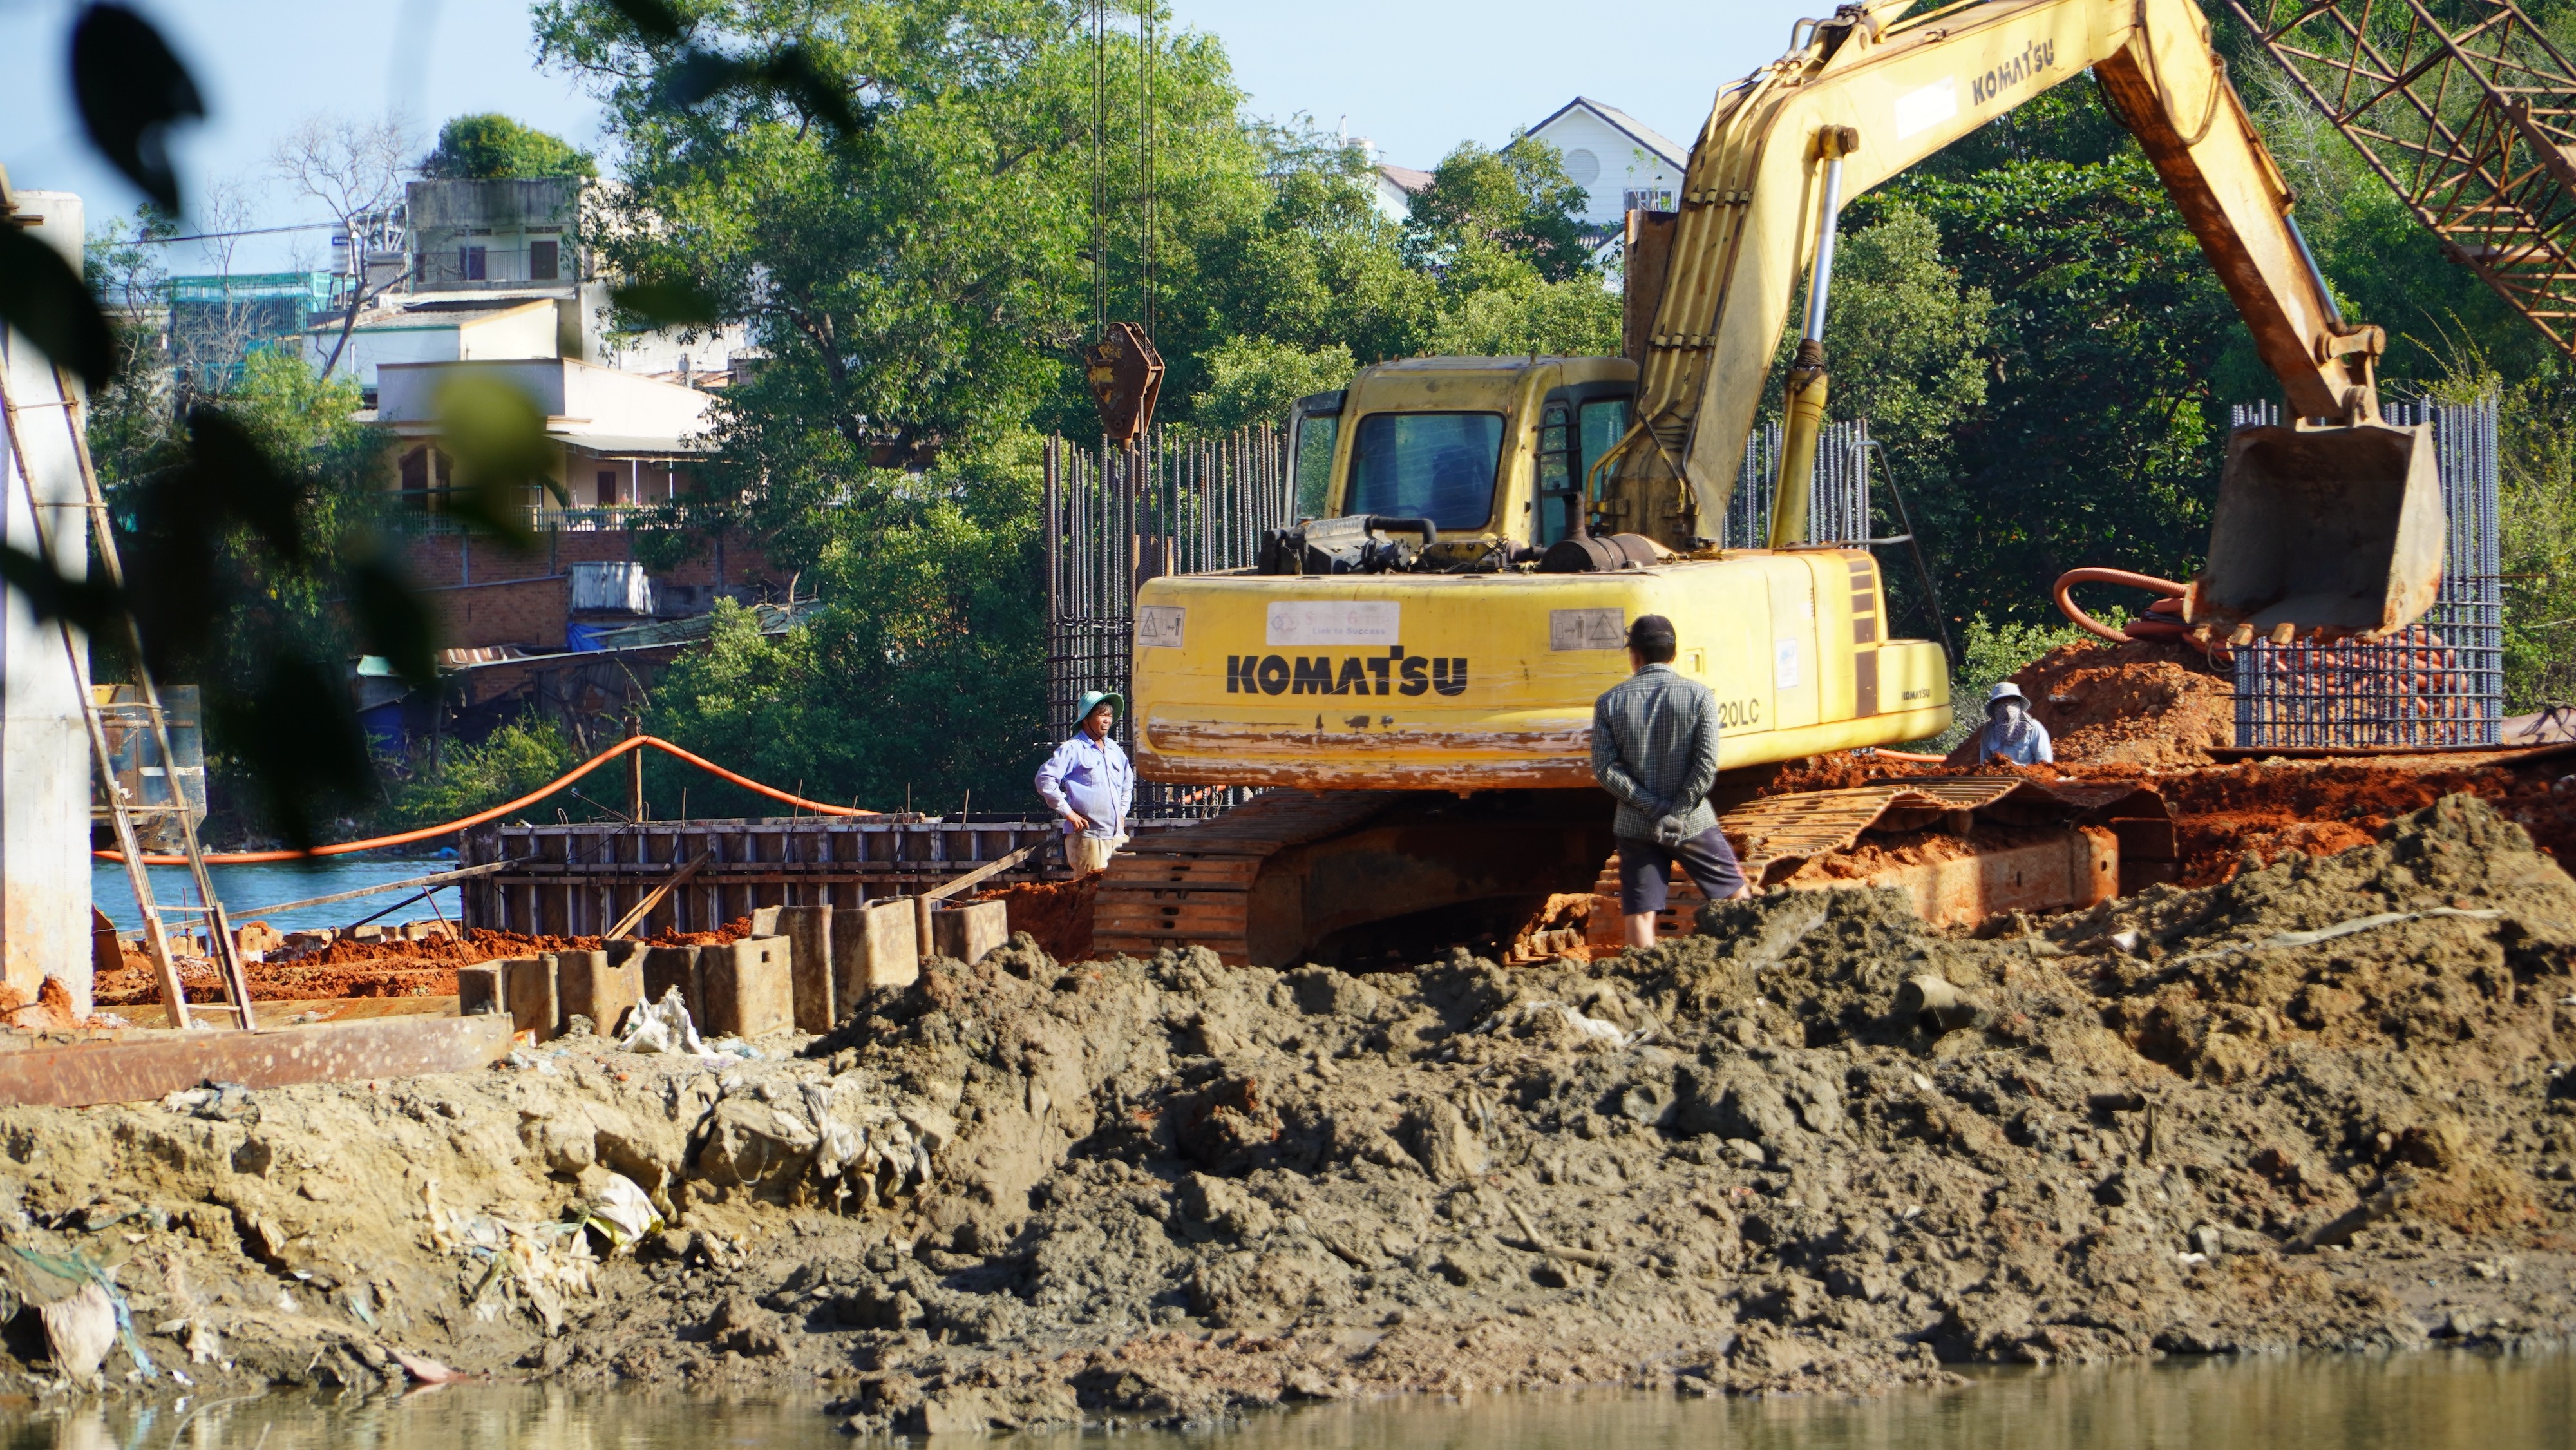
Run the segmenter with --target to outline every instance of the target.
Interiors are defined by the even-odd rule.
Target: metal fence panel
[[[2480,746],[2498,743],[2503,715],[2502,614],[2498,502],[2497,399],[2492,395],[2463,405],[2421,400],[2386,405],[2382,413],[2395,425],[2432,424],[2447,531],[2441,590],[2433,607],[2420,621],[2385,641],[2275,644],[2259,641],[2235,648],[2235,740],[2243,748]],[[2234,426],[2278,424],[2278,407],[2261,403],[2234,408]]]

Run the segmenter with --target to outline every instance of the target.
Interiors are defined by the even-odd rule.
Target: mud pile
[[[2463,797],[2394,822],[2385,839],[2335,858],[2290,857],[2209,890],[2165,889],[1984,941],[1928,929],[1889,893],[1801,891],[1708,908],[1702,935],[1588,964],[1497,965],[1460,952],[1405,974],[1228,968],[1203,949],[1063,967],[1024,936],[972,968],[943,962],[793,1057],[649,1057],[570,1037],[489,1072],[153,1107],[0,1111],[0,1234],[9,1245],[108,1262],[153,1355],[214,1386],[248,1377],[375,1385],[401,1349],[468,1369],[797,1389],[860,1432],[1209,1420],[1235,1406],[1402,1391],[1618,1383],[1693,1391],[1856,1390],[1943,1379],[1951,1362],[2094,1360],[2151,1353],[2554,1342],[2576,1329],[2568,1275],[2576,1218],[2576,886],[2485,803]],[[651,1194],[668,1226],[603,1261],[614,1172]],[[38,1355],[21,1316],[7,1346]]]

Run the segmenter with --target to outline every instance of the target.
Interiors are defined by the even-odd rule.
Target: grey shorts
[[[1617,838],[1623,913],[1630,916],[1662,912],[1668,904],[1670,870],[1677,860],[1688,877],[1710,901],[1726,900],[1745,885],[1736,856],[1719,828],[1712,827],[1670,849],[1651,841]]]

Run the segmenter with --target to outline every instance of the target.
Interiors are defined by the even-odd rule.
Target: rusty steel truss
[[[2227,6],[2425,227],[2441,238],[2450,257],[2469,268],[2562,349],[2576,353],[2576,157],[2576,65],[2513,0],[2227,0]]]

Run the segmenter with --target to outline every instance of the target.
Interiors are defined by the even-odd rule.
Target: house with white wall
[[[400,441],[396,486],[407,509],[438,513],[453,482],[451,461],[439,447],[438,393],[444,382],[466,370],[500,381],[529,397],[545,417],[546,435],[558,447],[549,478],[563,489],[563,499],[533,486],[528,492],[529,522],[537,528],[623,528],[631,510],[665,505],[688,493],[688,467],[708,449],[710,392],[558,356],[487,360],[383,362],[378,365],[378,421]]]
[[[1613,236],[1620,234],[1627,210],[1674,210],[1688,162],[1687,150],[1617,108],[1580,95],[1528,129],[1526,134],[1558,148],[1568,178],[1586,193],[1588,203],[1582,219],[1589,227]]]
[[[739,322],[714,329],[613,331],[608,288],[582,238],[585,226],[604,226],[598,206],[603,184],[574,177],[486,181],[431,179],[410,182],[399,214],[390,213],[367,255],[371,292],[352,325],[343,305],[310,312],[305,327],[305,351],[317,369],[337,356],[332,370],[373,393],[382,364],[564,358],[700,387],[723,385],[735,354],[747,347],[747,331]]]
[[[1595,242],[1596,258],[1609,267],[1617,264],[1627,210],[1674,210],[1688,164],[1687,150],[1618,108],[1579,95],[1524,132],[1559,149],[1567,177],[1585,192],[1586,201],[1580,219]],[[1380,212],[1399,223],[1409,218],[1411,200],[1431,183],[1431,173],[1382,163],[1374,168],[1374,199]]]

